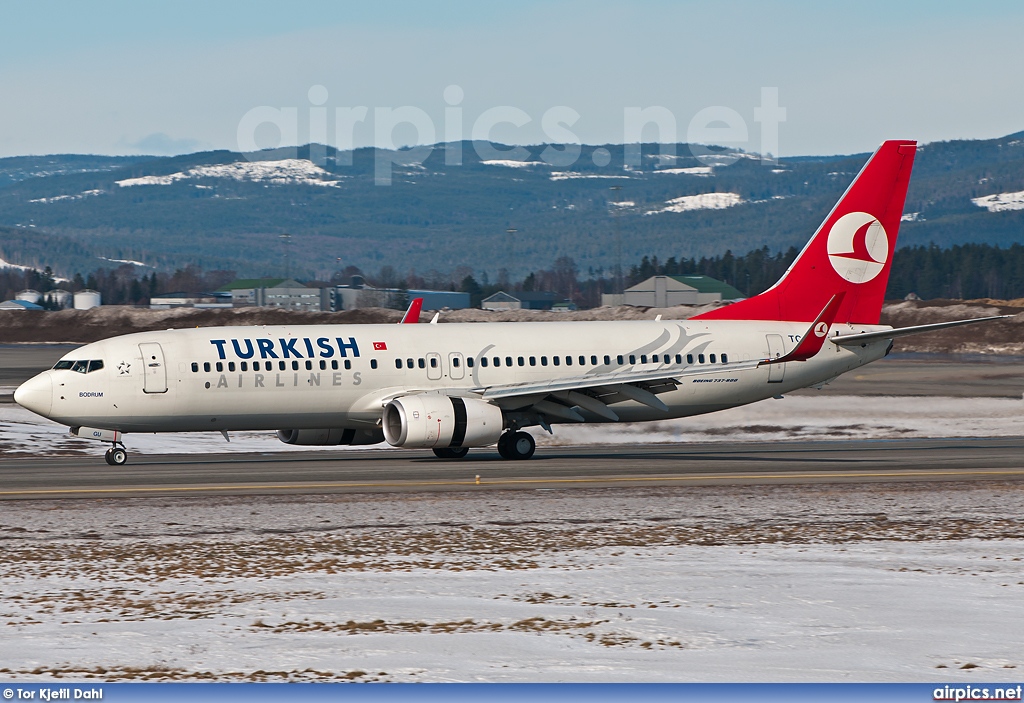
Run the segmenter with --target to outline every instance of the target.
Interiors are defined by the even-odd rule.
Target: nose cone
[[[45,417],[49,417],[52,405],[52,381],[49,373],[45,372],[30,379],[17,388],[14,394],[14,401],[26,409]]]

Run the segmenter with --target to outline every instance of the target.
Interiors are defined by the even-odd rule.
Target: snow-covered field
[[[983,437],[1024,435],[1024,400],[1006,398],[834,396],[790,396],[697,417],[640,424],[568,425],[555,427],[553,436],[539,430],[534,432],[540,446],[552,445],[662,443],[737,441],[876,439],[942,437]],[[43,419],[15,405],[0,405],[0,454],[56,454],[99,453],[99,444],[67,435],[67,428]],[[150,435],[132,434],[125,441],[131,451],[143,454],[320,450],[315,447],[296,447],[279,442],[274,432],[232,432],[230,444],[217,432],[203,433]]]
[[[960,485],[795,486],[553,491],[255,498],[155,499],[10,503],[0,513],[0,623],[0,677],[19,680],[63,679],[458,681],[1020,681],[1024,666],[1024,486],[1008,482]]]

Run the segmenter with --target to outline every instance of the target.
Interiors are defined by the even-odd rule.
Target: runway
[[[394,450],[336,451],[272,454],[134,456],[125,467],[108,467],[100,456],[35,458],[7,457],[0,468],[0,500],[30,499],[218,495],[297,494],[564,489],[606,487],[744,485],[825,483],[1024,480],[1024,437],[971,439],[891,440],[828,442],[727,443],[626,447],[597,446],[540,449],[533,459],[523,462],[502,461],[493,449],[474,450],[462,461],[441,461],[428,452]]]

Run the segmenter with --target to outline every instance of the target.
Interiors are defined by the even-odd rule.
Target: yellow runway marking
[[[169,486],[113,488],[67,489],[34,489],[10,491],[0,491],[1,496],[168,493],[273,490],[357,488],[444,487],[467,487],[471,486],[498,487],[509,485],[564,485],[590,483],[659,483],[716,480],[762,480],[803,479],[939,477],[948,476],[974,477],[983,476],[1009,476],[1024,475],[1024,469],[1014,470],[973,470],[870,472],[788,473],[764,474],[713,474],[662,476],[567,478],[482,479],[478,482],[473,479],[446,481],[341,482],[326,483],[272,484],[246,484],[202,486]]]

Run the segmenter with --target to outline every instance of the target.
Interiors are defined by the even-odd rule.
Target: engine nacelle
[[[383,416],[383,429],[386,441],[393,446],[408,448],[482,447],[495,444],[503,431],[503,419],[501,411],[498,407],[481,400],[433,394],[400,396],[386,405]]]
[[[377,444],[384,441],[384,436],[382,431],[378,429],[326,429],[277,430],[278,440],[291,445],[311,446],[366,445]]]

